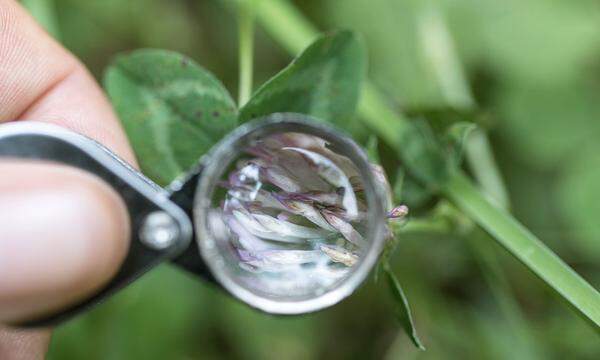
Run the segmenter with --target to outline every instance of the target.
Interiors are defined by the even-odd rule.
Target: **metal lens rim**
[[[316,311],[334,305],[351,294],[365,279],[375,265],[384,246],[385,228],[385,210],[386,196],[376,184],[365,152],[347,135],[307,115],[292,113],[277,113],[251,121],[237,128],[216,145],[211,150],[201,161],[203,171],[199,179],[195,195],[193,217],[200,254],[215,278],[224,288],[237,298],[253,307],[269,313],[278,314],[300,314]],[[321,294],[297,299],[283,299],[259,294],[243,286],[230,274],[225,261],[208,229],[207,217],[212,204],[213,194],[228,165],[240,155],[232,150],[250,142],[273,134],[284,132],[296,132],[314,135],[326,140],[354,162],[362,176],[368,205],[368,231],[366,235],[371,241],[366,253],[345,279],[336,286]]]

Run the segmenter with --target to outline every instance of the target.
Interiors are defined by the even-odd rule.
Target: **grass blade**
[[[487,231],[503,246],[572,305],[582,316],[600,331],[600,293],[596,290],[527,229],[513,218],[510,214],[489,202],[480,191],[475,188],[468,178],[461,174],[457,174],[448,183],[445,188],[445,193],[458,207]]]

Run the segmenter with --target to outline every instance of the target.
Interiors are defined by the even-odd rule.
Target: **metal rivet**
[[[165,212],[161,211],[156,211],[151,213],[145,218],[140,231],[140,240],[147,246],[155,250],[163,250],[172,246],[178,239],[180,234],[178,225],[172,217]]]

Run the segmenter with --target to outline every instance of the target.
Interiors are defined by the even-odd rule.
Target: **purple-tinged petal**
[[[277,214],[277,219],[284,221],[289,221],[290,217],[290,214],[285,212],[279,212],[281,213]]]
[[[248,154],[252,155],[267,161],[272,161],[273,157],[273,153],[268,149],[261,143],[260,143],[253,146],[248,147],[245,149]]]
[[[258,259],[255,255],[254,257],[254,253],[245,249],[238,249],[240,248],[236,249],[236,250],[241,261],[246,262],[248,262],[258,260]]]
[[[322,210],[325,211],[336,216],[345,221],[350,222],[362,221],[366,219],[367,219],[367,213],[364,211],[359,211],[357,216],[354,218],[349,218],[346,213],[342,208],[336,207],[328,207]]]
[[[228,194],[230,197],[227,198],[222,206],[223,210],[224,213],[230,215],[233,210],[238,209],[243,209],[242,200],[236,197],[232,196],[231,195],[231,191],[229,191]]]
[[[393,209],[389,211],[387,217],[390,219],[400,219],[405,218],[408,214],[409,210],[407,206],[405,205],[400,205],[393,208]]]
[[[292,193],[285,195],[290,199],[302,201],[307,202],[315,202],[323,205],[330,206],[342,206],[342,197],[336,193],[332,192],[310,191],[312,192]]]
[[[287,171],[291,175],[298,180],[303,189],[310,190],[322,191],[326,192],[331,190],[331,186],[320,177],[314,170],[312,164],[305,159],[301,154],[296,153],[280,149],[276,151],[276,156],[273,163]]]
[[[289,176],[283,169],[276,167],[265,167],[261,169],[261,174],[265,180],[269,182],[278,187],[284,191],[289,192],[298,192],[302,190],[301,185],[294,179]]]
[[[368,207],[361,199],[357,198],[357,207],[359,211],[358,215],[355,219],[350,219],[343,207],[343,196],[337,193],[329,192],[331,193],[317,192],[307,192],[303,193],[298,193],[282,194],[280,195],[289,199],[312,203],[315,207],[322,208],[332,209],[341,216],[350,220],[359,220],[364,219],[364,211],[366,211]]]
[[[358,169],[352,161],[347,157],[337,153],[328,148],[328,143],[324,140],[318,137],[305,134],[295,133],[287,134],[281,136],[283,144],[288,147],[293,147],[305,149],[313,152],[318,153],[334,162],[348,177],[360,176]]]
[[[287,147],[282,149],[298,152],[303,155],[313,163],[317,168],[317,172],[328,182],[337,187],[342,187],[344,190],[342,202],[348,217],[353,218],[358,215],[358,207],[356,197],[353,189],[348,178],[341,169],[330,160],[322,155],[314,152],[299,148],[291,147]]]
[[[307,203],[300,201],[287,199],[278,195],[275,195],[279,200],[286,208],[289,211],[295,214],[300,215],[304,217],[308,220],[322,228],[326,230],[333,231],[337,230],[329,224],[317,209],[316,209],[311,205]]]
[[[256,200],[257,201],[261,203],[263,207],[275,209],[282,210],[286,211],[287,209],[273,194],[269,192],[264,190],[260,190],[257,195]]]

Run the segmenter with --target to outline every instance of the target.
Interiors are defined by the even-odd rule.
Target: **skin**
[[[43,359],[48,347],[50,336],[50,329],[20,330],[7,325],[55,311],[88,296],[105,284],[115,275],[127,252],[130,227],[125,205],[113,190],[93,175],[70,167],[49,163],[1,159],[0,167],[0,359]],[[0,0],[0,124],[13,121],[35,121],[55,124],[75,131],[97,140],[135,166],[135,160],[126,138],[106,98],[93,78],[79,61],[57,43],[13,0]]]

